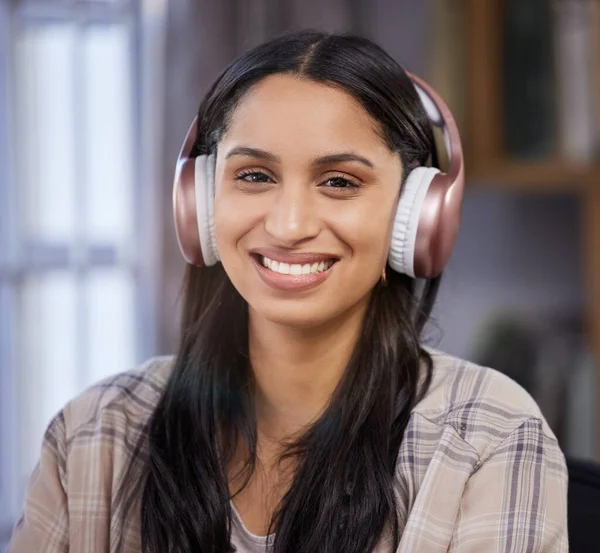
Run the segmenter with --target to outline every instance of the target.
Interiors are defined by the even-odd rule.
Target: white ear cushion
[[[212,154],[208,156],[198,156],[195,161],[195,192],[198,228],[202,252],[205,265],[210,266],[215,265],[220,259],[216,244],[214,226],[215,179],[215,156]]]
[[[414,265],[414,259],[417,233],[422,206],[433,177],[440,172],[438,169],[425,167],[416,167],[408,176],[401,191],[399,202],[394,221],[388,258],[388,262],[391,268],[398,272],[415,278]]]

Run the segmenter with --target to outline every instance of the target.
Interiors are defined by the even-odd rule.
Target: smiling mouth
[[[316,274],[322,273],[328,270],[338,260],[334,259],[316,261],[312,263],[303,263],[305,264],[279,262],[257,253],[255,256],[258,262],[264,267],[275,273],[294,276]]]

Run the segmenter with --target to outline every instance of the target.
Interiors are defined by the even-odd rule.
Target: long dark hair
[[[411,410],[428,389],[433,362],[421,345],[421,334],[436,296],[439,279],[430,280],[417,290],[417,281],[389,269],[387,286],[378,284],[373,291],[361,333],[348,366],[323,416],[286,450],[283,458],[293,457],[298,463],[293,482],[274,514],[269,531],[277,533],[271,548],[276,553],[371,552],[389,528],[394,551],[401,537],[393,488],[397,458]],[[172,374],[148,424],[146,461],[141,502],[142,553],[223,553],[231,551],[232,508],[226,468],[241,438],[249,451],[245,466],[247,482],[255,467],[257,435],[249,357],[247,305],[220,265],[207,268],[188,267],[183,295],[181,338]],[[214,83],[199,108],[196,154],[213,153],[237,103],[252,86],[269,75],[284,73],[335,86],[354,96],[379,125],[381,136],[391,150],[400,154],[405,174],[413,167],[425,164],[435,151],[433,132],[412,83],[402,68],[380,48],[365,38],[302,31],[269,41],[235,60]]]

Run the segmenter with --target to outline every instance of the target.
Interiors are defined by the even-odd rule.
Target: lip
[[[257,257],[257,255],[262,255],[272,259],[267,253],[262,254],[255,250],[250,257],[260,277],[266,285],[272,288],[283,291],[302,291],[311,289],[323,283],[331,274],[335,263],[325,271],[319,273],[298,275],[284,274],[273,271],[264,266]],[[276,255],[274,260],[292,264],[301,264],[328,260],[337,258],[330,256],[315,256],[315,254],[288,254],[284,255]]]

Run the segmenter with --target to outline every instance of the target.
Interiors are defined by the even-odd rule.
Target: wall
[[[14,378],[10,370],[12,366],[11,329],[11,296],[8,289],[0,285],[0,551],[11,529],[12,519],[11,507],[14,503],[12,483],[10,477],[14,464],[14,456],[10,446],[14,441],[14,427],[5,423],[13,419],[14,404],[12,391],[14,387]],[[10,20],[8,5],[0,0],[0,255],[0,272],[6,270],[2,263],[10,253],[10,242],[12,238],[10,234],[11,199],[7,183],[10,176],[9,154],[10,150],[8,133],[10,121],[9,102],[9,83],[8,79],[10,48]]]
[[[469,357],[478,332],[491,314],[498,311],[517,310],[526,314],[581,311],[584,304],[582,261],[579,234],[579,201],[576,197],[535,195],[524,196],[506,190],[467,190],[464,204],[462,223],[456,248],[444,277],[434,318],[442,329],[440,347],[457,355]]]

